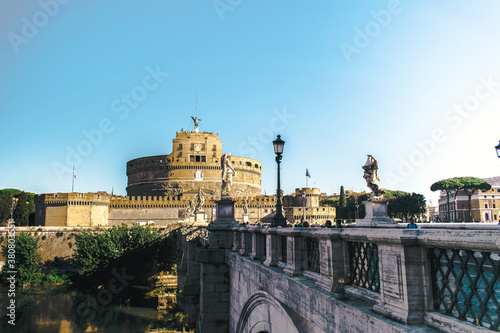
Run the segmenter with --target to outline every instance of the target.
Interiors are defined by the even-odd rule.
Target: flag
[[[311,176],[307,168],[306,169],[306,177],[312,178],[311,177]]]
[[[75,165],[73,165],[73,176],[75,180],[76,178],[76,176]]]

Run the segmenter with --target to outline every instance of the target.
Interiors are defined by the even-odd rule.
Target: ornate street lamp
[[[497,154],[498,158],[500,158],[500,141],[499,144],[495,147]]]
[[[274,151],[276,155],[277,171],[277,191],[276,208],[276,212],[273,223],[273,227],[282,226],[286,226],[286,220],[283,215],[282,208],[281,192],[280,183],[280,164],[282,157],[283,150],[285,142],[282,140],[280,135],[278,135],[276,140],[273,141]]]

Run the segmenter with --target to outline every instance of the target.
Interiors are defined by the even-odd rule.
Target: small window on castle
[[[194,144],[191,144],[191,145],[190,149],[193,150],[194,150]]]
[[[484,208],[487,209],[488,207],[488,203],[484,203]]]
[[[216,157],[216,152],[213,152],[213,157]]]
[[[239,164],[242,165],[242,161],[239,161]]]
[[[255,168],[259,168],[259,165],[257,164],[255,164]]]
[[[182,150],[182,144],[179,144],[178,149],[178,150]]]
[[[251,166],[253,165],[249,162],[246,162],[246,166],[252,167]]]
[[[203,151],[207,149],[206,148],[205,144],[202,144],[201,148]]]
[[[213,148],[214,152],[216,149],[216,145],[214,143]],[[499,191],[500,193],[500,190]]]

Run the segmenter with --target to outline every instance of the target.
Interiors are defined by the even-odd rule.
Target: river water
[[[10,301],[7,288],[0,288],[0,332],[54,333],[93,332],[103,332],[110,333],[147,332],[156,327],[165,327],[166,323],[162,320],[162,316],[154,307],[133,306],[129,299],[125,304],[104,304],[108,301],[94,294],[75,290],[69,286],[40,286],[16,290],[15,301],[15,327],[8,323],[10,319],[7,315],[9,310],[6,308]]]

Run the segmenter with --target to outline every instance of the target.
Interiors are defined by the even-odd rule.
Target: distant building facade
[[[500,177],[493,177],[483,179],[491,185],[492,189],[488,191],[476,191],[471,198],[471,216],[469,216],[469,200],[467,195],[463,191],[459,192],[456,198],[452,195],[450,196],[448,205],[446,192],[441,191],[439,199],[439,217],[441,221],[448,222],[448,213],[449,213],[451,221],[464,222],[499,222],[500,214]]]
[[[336,210],[334,207],[320,206],[320,202],[324,195],[321,193],[319,188],[297,188],[293,194],[284,196],[283,199],[284,212],[288,223],[293,224],[300,222],[307,221],[311,224],[324,224],[328,219],[333,223],[336,217]]]

